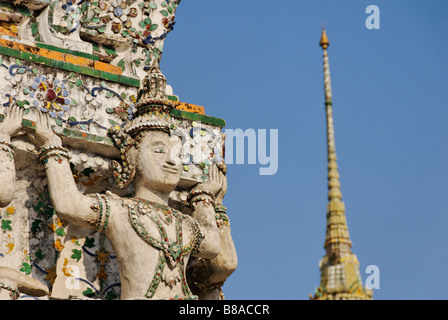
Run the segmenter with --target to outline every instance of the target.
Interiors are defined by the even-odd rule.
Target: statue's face
[[[169,192],[173,190],[180,180],[182,172],[182,164],[181,160],[182,154],[182,145],[180,137],[176,136],[170,136],[168,133],[160,131],[149,131],[142,140],[139,147],[139,162],[137,174],[143,181],[145,187],[165,192]]]

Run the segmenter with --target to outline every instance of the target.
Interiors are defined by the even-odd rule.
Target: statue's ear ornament
[[[135,139],[134,139],[128,134],[124,132],[119,128],[115,127],[111,127],[108,131],[112,138],[116,146],[119,148],[121,156],[121,163],[113,159],[111,163],[112,164],[113,172],[117,184],[120,188],[124,188],[129,185],[132,181],[135,175],[135,166],[128,161],[128,150],[137,143]]]

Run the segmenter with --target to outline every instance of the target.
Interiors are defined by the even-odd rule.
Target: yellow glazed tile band
[[[60,52],[38,47],[28,45],[4,39],[0,39],[0,46],[12,49],[37,55],[43,57],[68,63],[80,66],[88,67],[102,71],[104,71],[118,75],[122,75],[122,70],[120,67],[111,65],[106,63],[65,53]]]
[[[205,115],[205,109],[203,106],[199,106],[182,102],[174,101],[174,105],[176,109],[198,114]]]

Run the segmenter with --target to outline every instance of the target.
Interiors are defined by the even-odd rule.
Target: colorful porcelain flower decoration
[[[34,91],[30,91],[29,96],[35,99],[33,102],[33,106],[40,109],[43,112],[48,112],[51,117],[55,118],[56,116],[63,117],[65,113],[64,112],[69,110],[70,101],[68,98],[69,92],[64,83],[60,79],[54,78],[52,82],[45,76],[41,76],[39,77],[35,77],[34,81],[31,86]]]

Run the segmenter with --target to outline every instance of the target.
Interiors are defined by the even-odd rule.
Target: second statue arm
[[[97,216],[95,212],[92,208],[96,204],[96,200],[92,197],[83,195],[78,189],[74,180],[69,161],[70,156],[67,149],[63,147],[61,138],[54,133],[48,121],[48,117],[40,112],[38,112],[38,119],[36,123],[36,131],[30,137],[38,149],[40,160],[45,164],[50,196],[53,205],[59,217],[67,221],[86,228],[92,229],[96,224]]]

